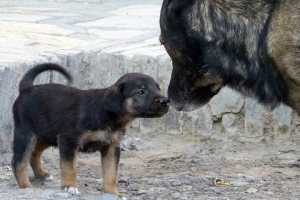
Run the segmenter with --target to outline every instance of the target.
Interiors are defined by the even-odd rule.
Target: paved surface
[[[165,53],[163,49],[159,45],[158,39],[159,31],[159,26],[158,19],[162,0],[133,0],[129,1],[113,0],[83,1],[26,1],[18,0],[16,1],[0,1],[0,65],[32,61],[40,59],[47,59],[59,54],[68,54],[77,51],[96,49],[105,49],[108,51],[117,51],[126,47],[130,49],[133,47],[156,46],[155,53]]]

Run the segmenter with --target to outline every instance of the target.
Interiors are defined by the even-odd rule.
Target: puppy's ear
[[[124,107],[124,98],[122,94],[123,88],[124,88],[123,84],[119,84],[121,85],[114,85],[108,88],[105,93],[104,95],[103,104],[106,111],[117,114],[122,114],[125,112]]]

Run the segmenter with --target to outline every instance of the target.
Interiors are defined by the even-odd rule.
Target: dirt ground
[[[295,200],[300,198],[300,164],[299,160],[300,146],[296,144],[290,144],[270,145],[262,144],[214,141],[207,138],[201,138],[189,135],[167,135],[155,134],[147,135],[143,134],[132,140],[126,140],[129,148],[122,151],[119,172],[118,189],[130,200],[166,200],[171,199],[210,200],[253,200],[257,199],[276,200]],[[10,153],[2,153],[0,160],[1,167],[0,172],[0,200],[23,199],[95,199],[101,199],[102,193],[102,181],[100,157],[100,153],[84,154],[79,152],[78,165],[78,186],[82,195],[78,197],[71,196],[60,190],[58,151],[54,148],[46,151],[43,157],[44,164],[54,176],[54,181],[44,182],[35,180],[30,169],[30,176],[35,189],[18,189],[9,165],[11,157]],[[218,177],[231,185],[215,185],[214,180]]]

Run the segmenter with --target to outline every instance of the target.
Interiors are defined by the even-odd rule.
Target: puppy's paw
[[[47,176],[43,179],[46,181],[52,181],[54,179],[53,175],[48,175],[50,176]]]
[[[81,194],[77,188],[71,187],[66,188],[62,189],[66,192],[67,192],[71,195],[73,195],[80,196]]]
[[[117,197],[118,195],[119,199],[123,200],[127,200],[127,197],[126,199],[125,194],[120,193],[118,193]]]

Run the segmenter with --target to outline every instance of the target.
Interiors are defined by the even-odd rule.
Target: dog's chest
[[[89,142],[96,141],[106,142],[108,143],[115,142],[120,143],[122,140],[125,134],[125,129],[121,129],[121,130],[115,132],[111,132],[106,130],[88,131],[84,133],[82,137],[80,139],[80,145],[83,145]]]

